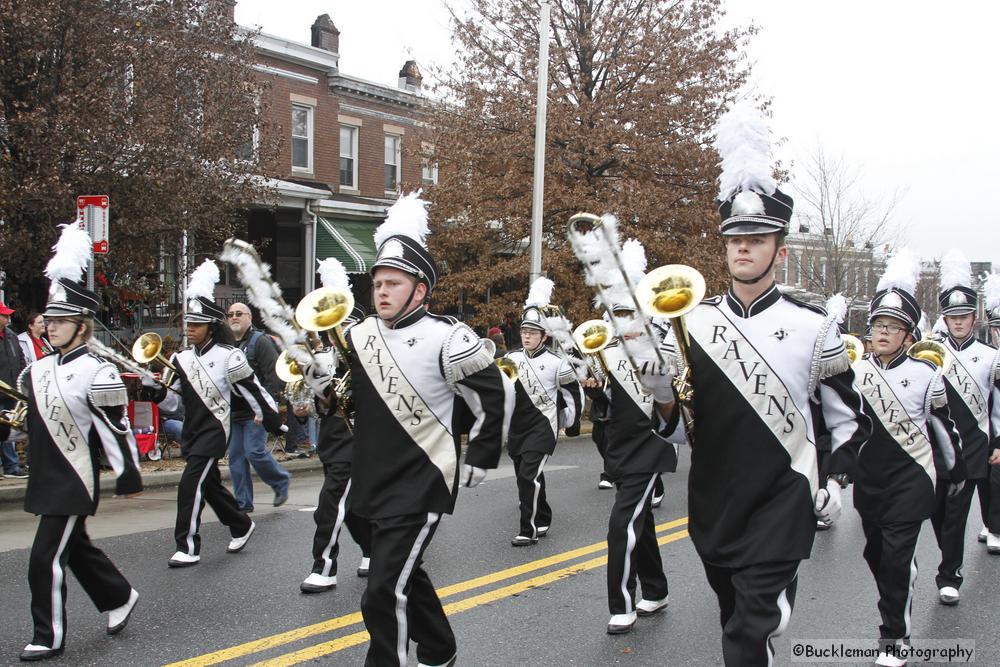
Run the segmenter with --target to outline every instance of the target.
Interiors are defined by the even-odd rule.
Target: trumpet
[[[953,362],[953,355],[943,343],[927,338],[912,344],[907,350],[907,354],[913,358],[932,362],[940,369],[942,374],[947,373]]]
[[[24,430],[27,413],[27,396],[18,391],[3,381],[0,381],[0,394],[12,399],[16,401],[14,407],[6,410],[0,411],[0,424],[5,424],[16,430]]]
[[[652,270],[643,277],[635,293],[645,313],[651,317],[662,317],[670,320],[674,333],[682,368],[674,380],[674,387],[683,412],[685,425],[689,443],[693,443],[694,428],[693,403],[693,389],[691,385],[690,350],[690,340],[684,317],[704,299],[706,288],[704,278],[696,269],[683,265],[665,265]]]

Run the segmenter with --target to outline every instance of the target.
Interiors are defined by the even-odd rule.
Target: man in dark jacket
[[[17,336],[9,326],[11,316],[15,311],[0,301],[0,380],[12,387],[16,386],[17,378],[26,366],[25,360],[21,351]],[[9,477],[24,478],[28,476],[27,470],[21,466],[12,441],[4,441],[0,447],[0,459],[2,457],[3,475]],[[9,397],[0,395],[0,409],[9,409],[14,407],[15,401]]]
[[[274,506],[280,506],[287,500],[289,484],[291,476],[274,458],[266,448],[267,433],[263,426],[254,422],[254,414],[245,400],[240,395],[234,395],[232,406],[232,432],[228,450],[228,460],[234,493],[241,510],[248,512],[253,511],[253,485],[250,470],[251,465],[261,479],[275,491]],[[235,340],[235,346],[243,352],[251,368],[261,384],[276,401],[283,389],[283,383],[276,377],[275,364],[278,354],[277,348],[270,336],[252,327],[252,319],[249,307],[242,303],[237,302],[230,305],[227,312],[228,323]]]

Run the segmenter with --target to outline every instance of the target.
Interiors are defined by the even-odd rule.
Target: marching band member
[[[546,498],[544,466],[554,451],[560,427],[565,427],[568,435],[578,435],[582,409],[581,390],[573,369],[568,361],[547,347],[546,317],[539,308],[550,304],[553,283],[549,278],[538,277],[531,286],[520,326],[523,349],[505,355],[517,366],[516,399],[507,444],[508,452],[514,464],[518,492],[520,519],[519,531],[511,541],[511,545],[517,547],[532,545],[548,532],[552,519],[552,512]]]
[[[776,288],[773,272],[788,257],[785,242],[793,200],[777,188],[769,161],[768,128],[754,109],[732,109],[718,124],[716,146],[722,156],[720,226],[731,285],[725,294],[706,300],[687,315],[694,422],[689,487],[689,532],[720,605],[724,662],[728,665],[768,665],[774,656],[771,641],[786,630],[794,603],[799,563],[810,556],[818,519],[835,519],[840,510],[840,484],[832,476],[850,472],[857,450],[872,432],[869,418],[864,415],[845,348],[834,322],[819,308],[796,301]],[[832,439],[828,469],[819,471],[809,400],[817,400]],[[673,333],[664,347],[674,352]],[[664,411],[676,410],[678,406],[663,405]],[[667,368],[665,381],[675,369]]]
[[[200,562],[201,539],[199,533],[201,514],[207,501],[223,524],[229,528],[232,538],[227,547],[227,553],[237,553],[244,549],[255,529],[255,523],[241,510],[232,494],[222,483],[217,464],[227,451],[231,425],[231,400],[235,392],[247,402],[256,419],[271,433],[279,434],[281,423],[274,400],[257,380],[243,352],[233,347],[231,330],[225,323],[225,312],[214,300],[214,290],[220,274],[215,260],[207,259],[191,275],[186,292],[188,304],[184,319],[186,336],[191,347],[173,354],[169,363],[177,370],[170,382],[170,391],[159,385],[152,386],[143,378],[145,395],[168,411],[176,410],[182,400],[185,412],[182,434],[182,453],[187,460],[178,488],[178,504],[175,531],[176,551],[167,563],[172,568],[192,567]]]
[[[612,308],[612,319],[618,335],[602,352],[608,380],[606,388],[601,389],[596,379],[590,378],[584,383],[593,401],[605,407],[611,417],[606,427],[606,455],[608,472],[617,489],[608,524],[608,554],[607,587],[610,618],[607,627],[608,634],[622,634],[632,631],[638,615],[653,615],[668,605],[668,583],[664,572],[656,536],[652,509],[661,472],[676,472],[677,446],[666,441],[658,431],[663,427],[654,406],[654,395],[644,387],[644,381],[623,348],[628,344],[636,363],[652,364],[649,352],[659,344],[659,340],[650,341],[635,315],[635,309],[622,280],[606,289]],[[639,241],[627,240],[621,252],[624,266],[632,272],[633,282],[638,282],[646,267],[645,251]],[[668,383],[665,396],[659,396],[660,401],[668,400],[672,397]],[[636,579],[641,584],[641,599],[636,600]],[[672,431],[676,422],[665,430]]]
[[[914,296],[918,264],[906,249],[900,249],[890,258],[871,304],[869,320],[873,335],[873,351],[854,366],[857,384],[864,397],[865,412],[875,424],[871,436],[860,452],[854,474],[854,497],[866,540],[864,556],[875,579],[879,593],[878,608],[881,616],[879,665],[905,665],[890,647],[910,641],[911,609],[917,570],[915,551],[922,523],[930,517],[935,504],[935,483],[940,475],[945,477],[948,496],[956,494],[963,487],[964,472],[959,435],[949,413],[949,403],[941,373],[933,363],[908,356],[907,337],[919,323],[920,309]],[[935,448],[940,452],[941,470],[935,465]]]
[[[476,487],[489,469],[497,466],[514,396],[479,337],[467,325],[428,312],[424,306],[437,280],[437,267],[423,240],[428,234],[426,203],[415,193],[400,198],[390,209],[386,220],[375,232],[378,256],[371,269],[376,314],[353,326],[347,334],[354,400],[360,409],[356,412],[352,461],[352,505],[355,512],[367,520],[371,529],[371,568],[360,607],[371,639],[366,666],[406,665],[409,640],[416,642],[420,665],[454,665],[457,659],[455,639],[436,592],[420,562],[443,515],[453,511],[459,486]],[[474,415],[464,462],[459,464],[461,403]]]
[[[988,473],[989,483],[988,506],[982,514],[984,526],[978,537],[978,541],[987,543],[988,553],[1000,556],[1000,468],[992,463]],[[990,274],[985,281],[984,289],[988,322],[988,337],[994,347],[1000,346],[1000,274]],[[996,456],[1000,434],[1000,418],[991,415],[991,459]],[[993,407],[996,408],[1000,402],[994,398]],[[982,489],[980,489],[980,497],[982,500]]]
[[[19,655],[22,661],[36,661],[59,655],[64,651],[67,623],[66,618],[67,566],[100,612],[109,612],[107,634],[115,635],[125,628],[139,595],[108,557],[90,541],[85,524],[88,516],[95,514],[98,505],[100,456],[102,450],[116,475],[116,495],[135,494],[142,490],[136,444],[126,416],[127,394],[116,367],[89,353],[86,344],[93,334],[94,317],[102,301],[80,281],[92,248],[89,235],[74,224],[65,225],[45,274],[51,279],[49,301],[44,311],[49,339],[56,352],[33,362],[20,376],[17,389],[27,397],[27,428],[32,450],[32,465],[25,498],[25,511],[41,516],[30,554],[28,575],[34,631],[32,640]]]
[[[370,559],[370,526],[353,512],[351,493],[351,466],[353,435],[347,419],[338,409],[338,397],[332,393],[336,367],[340,366],[342,374],[346,369],[346,364],[332,348],[316,354],[319,363],[303,368],[303,380],[314,392],[316,410],[321,416],[317,447],[318,455],[324,470],[324,480],[313,517],[316,525],[312,548],[313,562],[312,571],[300,585],[302,593],[318,593],[334,588],[337,583],[337,559],[339,552],[339,535],[344,524],[362,551],[362,558],[357,573],[363,577],[368,575]],[[333,257],[321,261],[318,271],[323,286],[350,289],[347,275],[342,264]],[[365,317],[365,313],[358,305],[342,324],[345,331]]]
[[[946,372],[950,409],[961,436],[962,452],[969,481],[961,491],[953,495],[947,495],[945,485],[939,485],[936,507],[931,521],[942,553],[936,580],[941,604],[952,605],[959,603],[967,520],[973,493],[979,488],[980,506],[984,522],[990,523],[991,465],[1000,464],[1000,453],[991,446],[991,404],[994,423],[1000,422],[1000,361],[995,347],[979,342],[974,336],[978,296],[972,285],[970,263],[958,250],[949,250],[941,260],[939,304],[946,328],[942,341],[953,357],[953,362]],[[1000,552],[1000,538],[987,536],[987,545]]]

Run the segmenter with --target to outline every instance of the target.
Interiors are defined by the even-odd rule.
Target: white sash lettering
[[[979,385],[968,370],[961,362],[956,354],[953,354],[953,362],[945,375],[958,392],[976,420],[980,431],[989,434],[989,413]]]
[[[189,382],[208,410],[223,426],[227,442],[231,431],[230,404],[207,370],[192,350],[185,354],[179,354],[177,358]]]
[[[37,407],[52,440],[58,450],[71,466],[83,484],[91,501],[94,496],[94,477],[90,450],[86,435],[81,430],[61,394],[57,374],[57,365],[58,355],[51,355],[38,360],[32,367],[31,377],[33,396]]]
[[[556,402],[549,396],[525,354],[519,353],[517,357],[518,374],[517,378],[535,407],[548,419],[554,435],[558,433],[557,410]]]

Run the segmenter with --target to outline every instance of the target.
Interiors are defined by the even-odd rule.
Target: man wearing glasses
[[[232,431],[228,449],[229,467],[235,496],[241,510],[245,512],[253,512],[253,487],[250,470],[251,465],[262,480],[271,487],[275,494],[273,504],[277,508],[288,499],[288,490],[291,476],[274,458],[266,448],[267,433],[262,424],[255,423],[252,409],[240,395],[234,395],[232,402]],[[284,384],[276,377],[275,364],[278,355],[277,347],[269,335],[253,327],[251,314],[247,305],[237,302],[229,306],[227,313],[227,321],[235,340],[235,344],[245,355],[251,368],[264,387],[277,402]]]

